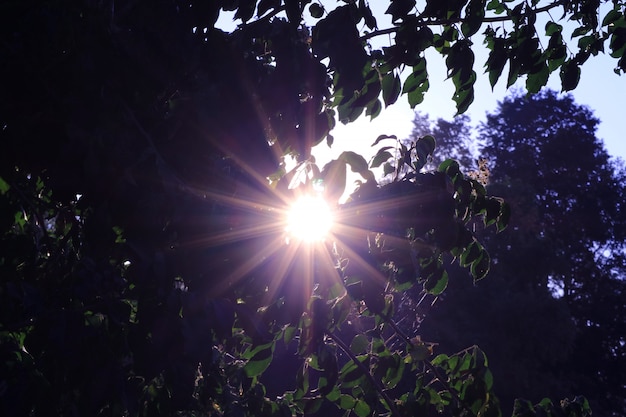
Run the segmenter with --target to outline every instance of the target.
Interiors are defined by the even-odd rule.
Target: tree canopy
[[[509,223],[509,206],[500,198],[489,196],[480,182],[464,176],[456,162],[446,161],[434,172],[421,172],[436,147],[432,136],[421,136],[388,161],[384,152],[370,165],[355,152],[346,152],[321,170],[310,157],[311,146],[327,139],[336,121],[350,122],[364,113],[374,116],[404,93],[412,107],[420,103],[429,85],[424,50],[430,47],[444,56],[460,113],[473,101],[474,63],[471,38],[485,25],[484,37],[491,54],[486,67],[493,83],[509,63],[508,84],[526,74],[530,91],[538,91],[550,71],[560,70],[565,91],[576,86],[580,64],[607,45],[623,71],[624,15],[622,2],[436,2],[390,1],[391,28],[379,29],[366,1],[338,3],[332,10],[312,1],[140,1],[128,2],[72,0],[62,2],[6,1],[0,14],[0,139],[0,333],[2,362],[0,408],[5,415],[308,415],[320,410],[359,415],[409,415],[439,412],[448,415],[500,415],[486,356],[477,346],[435,356],[433,346],[393,321],[402,292],[415,287],[424,301],[441,294],[449,283],[443,255],[450,254],[478,281],[488,273],[491,259],[471,227],[477,220],[501,232]],[[293,197],[324,184],[327,199],[343,188],[348,167],[364,178],[349,203],[336,209],[342,227],[335,232],[337,243],[315,246],[285,243],[283,215]],[[580,396],[560,403],[516,403],[516,416],[550,412],[587,416],[589,403]],[[535,30],[537,14],[558,11],[574,23],[580,52],[567,51],[559,24],[551,20],[546,26],[547,47]],[[396,170],[393,182],[379,188],[370,168],[388,162]],[[223,10],[233,11],[242,24],[230,34],[214,28]],[[378,35],[393,36],[390,46],[380,49],[368,47],[368,41]],[[286,174],[285,155],[297,157],[297,168]],[[277,369],[277,357],[291,359],[285,370]],[[411,69],[404,81],[399,71]]]
[[[496,391],[505,408],[521,392],[537,401],[544,395],[561,396],[568,390],[584,392],[589,399],[595,412],[601,415],[623,415],[624,384],[618,381],[626,368],[623,341],[625,312],[622,298],[624,293],[624,219],[620,215],[625,193],[623,163],[609,158],[596,133],[598,120],[588,108],[575,103],[570,96],[560,96],[549,90],[530,97],[519,93],[508,96],[479,128],[480,154],[486,158],[490,171],[488,190],[507,199],[514,214],[506,233],[494,235],[487,232],[480,237],[489,250],[493,263],[489,278],[477,288],[465,284],[462,271],[451,272],[451,284],[442,301],[437,304],[421,328],[423,336],[440,342],[442,349],[453,349],[476,342],[489,353],[491,368],[497,381],[507,381],[497,385]],[[454,136],[438,143],[455,146]],[[462,146],[463,138],[459,136],[456,146]]]

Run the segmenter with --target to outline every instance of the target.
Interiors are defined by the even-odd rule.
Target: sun
[[[327,203],[322,197],[314,196],[301,196],[291,206],[287,213],[287,223],[286,230],[290,237],[307,242],[323,241],[329,233],[333,223],[332,211]]]

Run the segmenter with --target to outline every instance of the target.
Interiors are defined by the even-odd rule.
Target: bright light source
[[[306,241],[316,241],[323,240],[328,233],[332,225],[333,220],[331,211],[329,205],[320,197],[306,196],[298,199],[291,207],[287,215],[287,231],[292,237]]]

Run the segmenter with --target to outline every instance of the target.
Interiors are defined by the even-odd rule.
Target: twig
[[[559,0],[555,2],[545,6],[522,13],[518,16],[514,17],[524,17],[541,13],[548,11],[554,8],[566,4],[565,0]],[[463,22],[465,18],[460,17],[452,19],[444,19],[422,20],[422,25],[426,26],[450,25]],[[395,33],[399,30],[399,26],[375,31],[366,34],[360,37],[361,42],[375,37],[382,35]],[[482,19],[482,23],[487,23],[504,22],[513,20],[513,16],[507,15],[505,16],[498,16],[486,17]]]
[[[399,417],[401,416],[393,401],[384,390],[384,389],[380,383],[376,381],[369,371],[362,362],[358,360],[358,359],[350,349],[340,338],[333,334],[327,331],[327,335],[346,353],[357,367],[362,371],[365,376],[376,389],[379,394],[387,404],[392,416]]]

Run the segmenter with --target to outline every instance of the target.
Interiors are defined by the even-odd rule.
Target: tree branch
[[[329,332],[327,332],[327,335],[346,353],[359,369],[363,372],[365,376],[376,389],[379,394],[387,404],[392,416],[400,417],[400,414],[393,401],[384,390],[383,386],[377,381],[374,378],[369,371],[363,364],[354,354],[350,349],[340,338]]]
[[[548,11],[556,7],[564,5],[567,2],[564,0],[557,0],[555,2],[542,7],[521,13],[520,15],[514,17],[524,17],[541,13]],[[443,19],[423,20],[422,26],[430,26],[451,25],[457,23],[461,23],[466,19],[460,17],[453,19]],[[362,42],[377,36],[391,34],[397,32],[401,27],[397,26],[395,27],[379,30],[368,33],[359,38]],[[493,23],[511,21],[513,20],[513,16],[507,15],[505,16],[498,16],[486,17],[482,19],[483,23]]]

